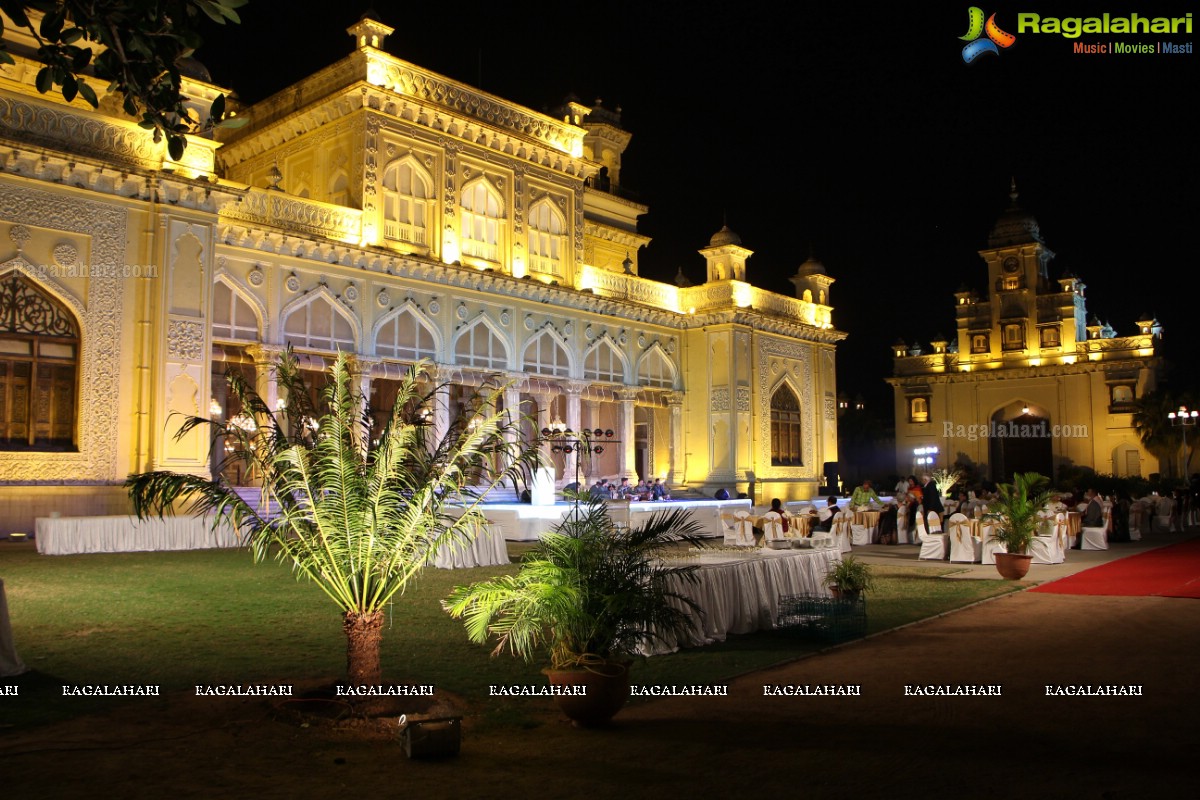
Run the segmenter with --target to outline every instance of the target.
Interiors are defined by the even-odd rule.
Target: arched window
[[[344,171],[338,170],[334,175],[330,182],[329,203],[342,206],[349,206],[350,202],[349,191],[349,183],[347,175]]]
[[[925,423],[929,421],[929,398],[922,396],[918,397],[914,397],[910,399],[910,422],[915,423]]]
[[[78,395],[77,371],[80,340],[78,324],[69,310],[35,283],[15,273],[0,279],[0,450],[77,450],[75,435]]]
[[[465,187],[462,194],[461,251],[463,255],[495,262],[500,261],[500,249],[504,220],[504,211],[501,197],[486,180],[480,179]]]
[[[313,300],[294,310],[286,317],[283,328],[285,341],[293,347],[329,351],[342,350],[354,351],[356,346],[353,326],[343,313],[334,308],[333,304],[326,297],[318,295]]]
[[[674,388],[675,380],[675,367],[663,352],[660,347],[652,346],[642,357],[638,365],[638,383],[642,385],[668,389]]]
[[[624,383],[624,362],[616,348],[606,339],[601,339],[595,343],[585,355],[584,362],[584,378],[589,380],[616,383]]]
[[[403,309],[384,321],[378,329],[376,340],[376,354],[409,362],[413,362],[423,359],[434,359],[436,355],[436,338],[425,322],[409,309]]]
[[[455,342],[455,363],[460,365],[496,369],[506,369],[508,364],[508,352],[505,343],[487,324],[480,320],[468,328],[461,332]]]
[[[561,276],[565,275],[564,256],[566,249],[566,226],[564,217],[549,199],[544,199],[534,204],[530,210],[528,220],[528,243],[529,271],[534,274]]]
[[[569,377],[570,369],[570,360],[567,352],[549,331],[545,331],[529,342],[525,349],[523,361],[523,370],[528,373],[561,377]]]
[[[214,339],[224,339],[246,341],[259,341],[258,319],[251,305],[227,284],[219,279],[214,285],[213,294],[213,312],[212,335]]]
[[[387,167],[383,179],[384,239],[424,246],[428,245],[429,212],[432,206],[432,180],[427,172],[411,157],[407,157]]]
[[[772,395],[770,409],[771,431],[771,463],[776,466],[799,466],[803,464],[801,445],[802,424],[800,403],[795,393],[788,386],[782,385]]]

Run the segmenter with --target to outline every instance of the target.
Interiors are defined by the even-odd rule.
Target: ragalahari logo
[[[978,7],[970,7],[968,11],[968,33],[958,38],[969,43],[963,48],[962,56],[965,63],[969,64],[985,53],[999,54],[999,48],[1009,48],[1015,43],[1016,37],[1000,29],[995,20],[995,13],[988,17],[985,24],[984,12]],[[985,34],[987,38],[979,38]]]

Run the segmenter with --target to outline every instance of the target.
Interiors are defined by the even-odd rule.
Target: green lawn
[[[0,700],[0,725],[21,727],[113,705],[113,699],[81,700],[61,697],[60,684],[159,684],[164,692],[191,691],[195,684],[266,682],[296,683],[341,677],[346,666],[340,614],[314,585],[297,581],[287,568],[273,563],[255,565],[246,551],[220,550],[48,557],[37,555],[31,545],[0,544],[0,577],[4,578],[17,650],[36,675],[19,677],[21,697]],[[439,601],[456,585],[516,570],[515,566],[466,570],[426,570],[393,605],[383,639],[382,661],[386,678],[430,685],[465,697],[476,711],[519,725],[523,716],[512,704],[533,708],[528,700],[491,699],[486,695],[489,683],[543,684],[539,664],[527,664],[508,656],[491,658],[486,648],[469,644],[461,626],[440,610]],[[635,668],[635,682],[673,684],[718,682],[820,649],[825,644],[805,642],[782,630],[733,637],[722,643],[646,660]],[[879,585],[868,601],[869,632],[881,631],[1015,589],[1014,583],[1000,580],[942,580],[936,576],[953,570],[943,567],[873,567]]]

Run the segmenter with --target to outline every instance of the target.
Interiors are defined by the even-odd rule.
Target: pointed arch
[[[328,197],[331,204],[343,206],[349,206],[350,202],[349,183],[349,177],[347,171],[339,168],[332,173],[329,182],[329,188]]]
[[[404,305],[382,317],[375,325],[372,333],[376,355],[411,362],[427,359],[436,361],[441,350],[441,338],[433,321],[410,298]]]
[[[38,280],[28,268],[33,266],[19,256],[0,266],[0,451],[19,450],[74,451],[78,449],[76,432],[80,395],[78,376],[80,363],[81,317]]]
[[[654,342],[639,358],[636,371],[639,385],[670,389],[676,388],[678,371],[674,363],[659,342]]]
[[[33,264],[20,254],[13,258],[0,264],[0,280],[10,272],[14,271],[25,276],[43,291],[47,292],[70,309],[76,320],[83,320],[86,310],[84,304],[67,288],[58,281],[49,270],[42,266]]]
[[[265,341],[267,312],[265,307],[252,292],[223,269],[219,269],[215,276],[212,297],[212,335],[214,339],[224,339],[244,341]]]
[[[384,239],[428,247],[429,241],[428,231],[432,225],[431,215],[434,208],[433,178],[416,157],[410,153],[394,160],[385,167],[382,182]]]
[[[488,369],[509,369],[509,348],[503,331],[487,317],[482,314],[471,323],[460,330],[455,339],[454,348],[454,363],[464,366],[478,367]]]
[[[479,177],[462,186],[460,206],[462,210],[461,229],[461,251],[463,255],[499,263],[506,231],[506,210],[504,201],[498,190],[484,177]]]
[[[567,341],[551,326],[547,325],[543,330],[531,338],[526,345],[522,361],[522,368],[526,373],[568,378],[573,372],[573,366]]]
[[[567,249],[567,226],[565,217],[549,197],[544,197],[534,203],[529,210],[527,219],[528,237],[527,246],[529,273],[561,277],[565,275],[565,261]]]
[[[612,383],[625,383],[628,366],[628,362],[625,356],[606,333],[594,342],[587,350],[584,355],[583,366],[584,379]]]
[[[322,285],[287,305],[280,314],[283,343],[299,348],[328,351],[344,350],[357,352],[357,344],[361,337],[358,320],[337,299],[327,286]]]
[[[770,397],[770,443],[771,465],[776,466],[803,466],[803,409],[799,399],[800,394],[788,379],[783,379],[775,386]]]

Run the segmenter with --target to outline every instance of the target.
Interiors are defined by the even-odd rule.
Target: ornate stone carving
[[[736,392],[736,410],[739,412],[749,412],[751,409],[751,395],[749,387],[737,387]]]
[[[106,268],[89,277],[85,307],[69,296],[66,302],[81,323],[81,341],[79,395],[79,451],[74,453],[6,452],[0,460],[0,481],[31,483],[98,483],[119,481],[123,476],[117,474],[121,387],[120,336],[123,297],[120,265],[126,264],[125,239],[127,216],[126,210],[76,197],[67,197],[10,185],[0,195],[0,216],[15,223],[88,235],[92,262]],[[5,112],[0,114],[0,129],[16,123]]]
[[[288,291],[294,293],[300,291],[300,278],[293,272],[288,277],[285,282],[285,285]]]
[[[815,431],[818,398],[814,395],[812,346],[761,335],[758,351],[757,387],[760,406],[757,414],[759,425],[758,441],[763,444],[756,452],[762,474],[783,474],[785,468],[771,467],[769,448],[764,444],[770,442],[770,397],[773,386],[767,382],[771,380],[770,363],[773,358],[788,359],[798,363],[797,378],[799,382],[798,395],[802,408],[806,411],[802,415],[802,452],[803,466],[798,468],[786,468],[786,474],[801,477],[810,477],[818,475],[818,464],[816,464]]]
[[[256,287],[263,285],[265,281],[265,272],[257,265],[247,274],[247,281],[252,285]]]
[[[386,290],[382,290],[377,294],[376,301],[381,308],[386,308],[390,306],[391,302],[391,298]]]
[[[203,352],[204,334],[201,324],[196,322],[173,320],[168,323],[167,337],[168,343],[168,357],[176,360],[191,361],[198,360]]]
[[[710,399],[710,412],[726,412],[730,410],[730,395],[728,387],[716,387],[711,390]]]
[[[72,109],[4,96],[0,101],[0,136],[27,142],[33,142],[83,155],[90,155],[149,169],[161,168],[163,159],[163,145],[155,144],[149,134],[132,123],[125,124],[115,121],[106,121],[77,113]]]
[[[356,241],[361,238],[362,212],[356,209],[299,198],[277,192],[252,189],[237,203],[226,204],[221,210],[221,217],[255,223],[264,224],[316,237]]]
[[[347,301],[352,302],[356,302],[359,297],[359,290],[355,284],[352,283],[348,285],[344,291],[344,296]]]

